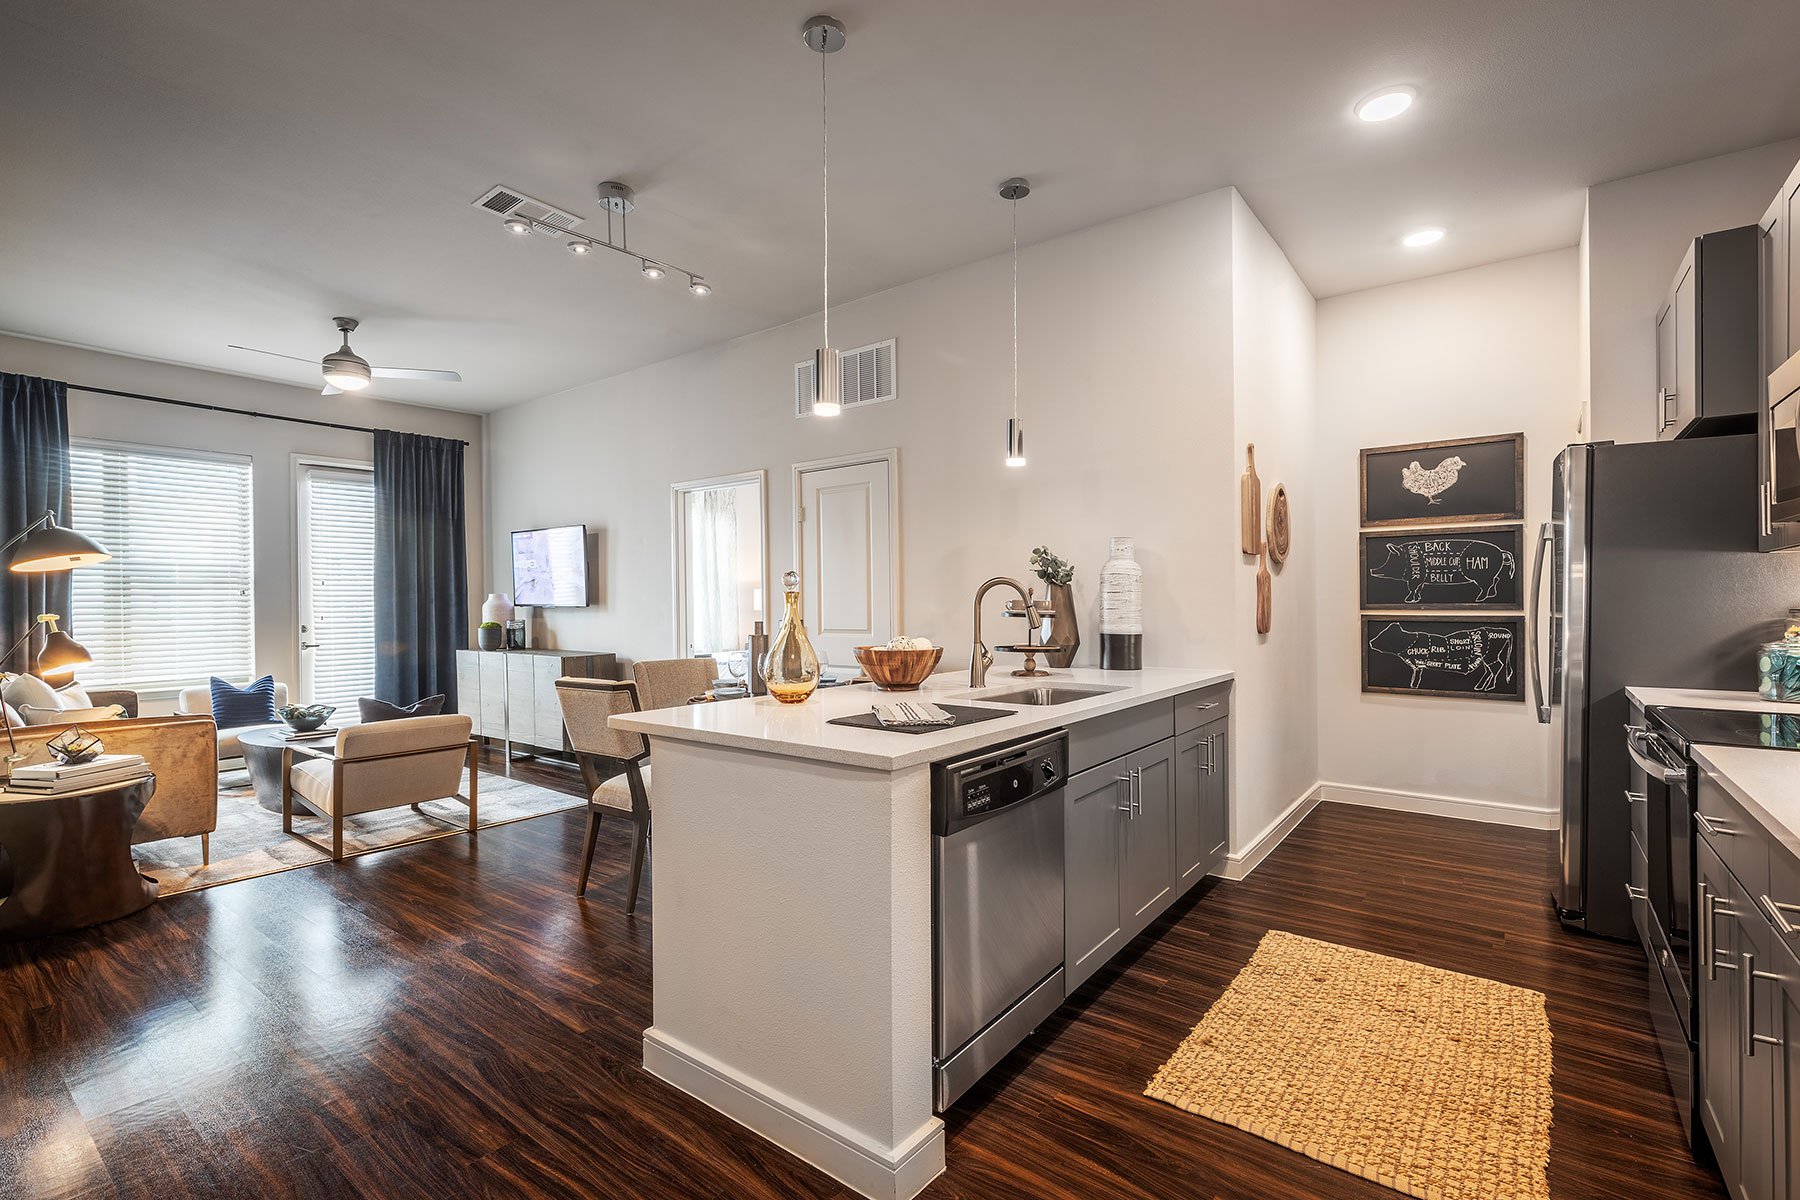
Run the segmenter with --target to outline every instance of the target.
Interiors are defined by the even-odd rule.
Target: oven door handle
[[[1686,769],[1673,767],[1646,752],[1655,736],[1643,727],[1626,725],[1628,753],[1637,766],[1652,780],[1660,780],[1665,786],[1680,786],[1685,784],[1687,779]]]
[[[1532,595],[1526,614],[1525,631],[1529,649],[1528,663],[1538,721],[1543,725],[1551,722],[1551,707],[1544,695],[1544,670],[1538,647],[1541,618],[1540,605],[1544,581],[1543,574],[1546,547],[1553,542],[1554,535],[1552,522],[1543,522],[1536,545],[1531,581]]]

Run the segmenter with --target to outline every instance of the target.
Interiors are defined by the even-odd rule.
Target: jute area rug
[[[216,829],[211,835],[211,865],[202,866],[200,840],[194,836],[147,843],[131,848],[140,872],[158,881],[162,897],[329,861],[329,855],[282,831],[280,814],[260,808],[244,772],[240,769],[222,776]],[[453,799],[424,804],[422,809],[441,818],[435,821],[405,806],[371,812],[346,819],[344,833],[345,858],[425,840],[466,835],[467,808]],[[479,829],[582,806],[583,799],[512,778],[482,774],[478,794]],[[329,845],[330,824],[296,806],[295,831]]]
[[[1232,1126],[1421,1200],[1548,1200],[1547,1165],[1552,1103],[1551,1037],[1541,993],[1273,930],[1264,937],[1253,957],[1150,1083],[1145,1095]]]

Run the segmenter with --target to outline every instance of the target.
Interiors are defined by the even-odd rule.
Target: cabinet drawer
[[[1069,771],[1073,774],[1112,760],[1174,736],[1174,704],[1172,700],[1164,700],[1085,720],[1073,725],[1069,732]]]
[[[1753,900],[1768,891],[1770,863],[1767,834],[1756,824],[1710,772],[1701,770],[1698,774],[1695,804],[1697,830]]]
[[[1174,700],[1176,735],[1184,734],[1214,720],[1228,715],[1230,710],[1230,684],[1221,684],[1183,694]]]

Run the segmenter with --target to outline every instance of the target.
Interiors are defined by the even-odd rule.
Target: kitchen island
[[[921,691],[892,697],[865,685],[823,689],[802,706],[783,706],[766,697],[617,716],[613,725],[649,736],[653,760],[654,870],[653,1026],[644,1033],[643,1066],[870,1197],[910,1198],[944,1169],[944,1128],[933,1109],[931,764],[1049,731],[1107,720],[1232,679],[1229,671],[1176,669],[1111,672],[1077,668],[1034,681],[997,676],[976,693],[957,675],[936,675]],[[1070,702],[1041,707],[1003,703],[1013,715],[918,735],[829,724],[886,698],[916,698],[948,704],[990,705],[987,698],[1043,683],[1109,690]]]

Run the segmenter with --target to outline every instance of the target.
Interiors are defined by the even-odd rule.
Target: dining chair
[[[577,897],[585,895],[601,820],[606,811],[630,817],[634,825],[633,854],[625,911],[634,914],[647,847],[651,812],[649,794],[651,773],[647,740],[640,734],[613,729],[607,719],[614,715],[640,710],[637,685],[631,681],[563,677],[555,685],[570,745],[576,756],[589,796],[583,858],[576,890]],[[623,771],[603,779],[601,773],[617,766]]]
[[[679,707],[710,691],[719,671],[717,660],[708,657],[639,661],[634,663],[632,668],[640,706],[645,711],[664,708]]]

